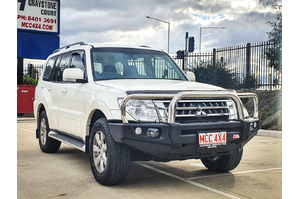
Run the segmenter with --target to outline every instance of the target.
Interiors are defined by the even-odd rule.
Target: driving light
[[[153,138],[157,138],[158,137],[160,133],[158,129],[156,128],[148,128],[146,132],[146,135],[149,137]]]

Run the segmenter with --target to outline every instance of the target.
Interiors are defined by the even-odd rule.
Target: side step
[[[70,145],[84,152],[85,152],[85,142],[84,144],[83,140],[78,139],[72,136],[67,135],[65,134],[57,133],[53,131],[50,131],[48,135],[50,137],[57,140],[69,145]]]

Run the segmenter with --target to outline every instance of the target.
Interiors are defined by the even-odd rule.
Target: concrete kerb
[[[22,122],[30,122],[34,123],[35,121],[35,119],[33,115],[31,116],[32,115],[28,116],[26,115],[24,116],[18,116],[17,119],[17,123]]]
[[[261,129],[259,130],[257,135],[259,136],[270,137],[278,138],[282,138],[282,131],[271,130],[267,130]]]

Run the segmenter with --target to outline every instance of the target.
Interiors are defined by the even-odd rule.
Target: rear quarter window
[[[54,65],[57,57],[56,56],[54,57],[49,58],[49,59],[46,65],[43,76],[43,80],[46,81],[50,81],[51,77],[51,75],[53,72]]]

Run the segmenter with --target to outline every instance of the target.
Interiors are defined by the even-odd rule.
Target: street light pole
[[[199,55],[201,52],[201,41],[202,29],[226,29],[226,27],[202,27],[204,26],[200,27],[200,32],[199,47]]]
[[[151,19],[166,23],[168,24],[168,54],[169,52],[169,47],[170,33],[170,22],[165,21],[158,19],[148,16],[145,17]]]

